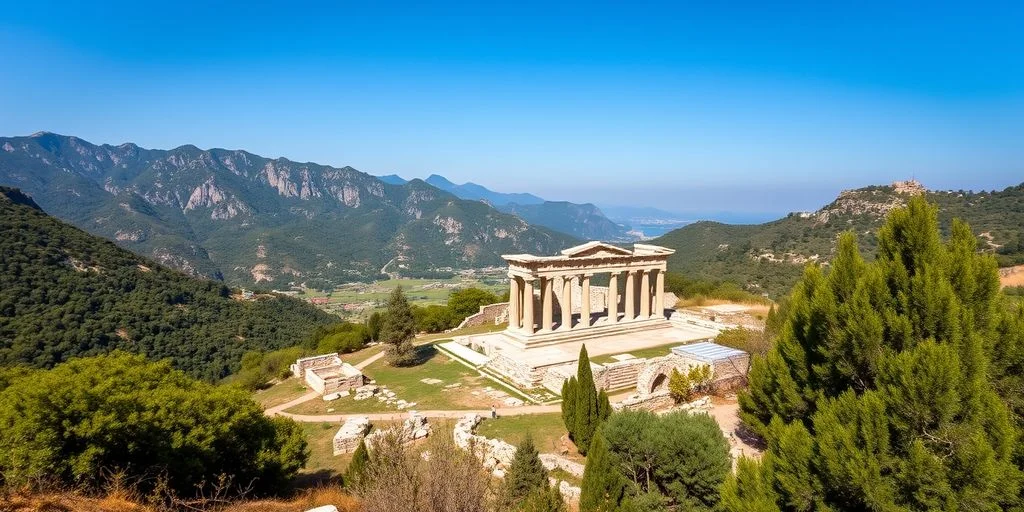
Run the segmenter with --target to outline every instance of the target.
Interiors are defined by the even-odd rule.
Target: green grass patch
[[[562,446],[561,437],[567,435],[560,413],[514,416],[505,416],[494,419],[486,418],[477,428],[476,433],[489,438],[501,439],[513,445],[518,445],[528,433],[532,436],[539,451],[543,453],[560,453]],[[580,458],[573,447],[568,456],[572,458]]]
[[[682,342],[673,342],[673,343],[636,350],[632,350],[622,353],[627,353],[632,355],[637,358],[650,358],[668,355],[671,353],[671,348],[685,344]],[[589,358],[593,363],[603,364],[615,362],[612,356],[619,354],[608,354]]]
[[[492,385],[492,383],[475,371],[441,353],[432,345],[417,346],[419,363],[409,367],[392,367],[383,359],[375,362],[363,370],[365,374],[396,393],[399,399],[417,403],[415,409],[425,410],[434,409],[474,409],[484,407],[490,403],[486,397],[470,395],[471,389]],[[421,381],[429,378],[441,380],[440,384],[426,384]],[[447,389],[443,386],[460,382],[461,388]]]
[[[265,408],[273,407],[290,401],[300,397],[310,391],[304,384],[295,378],[289,378],[263,390],[259,390],[254,393],[253,398]]]

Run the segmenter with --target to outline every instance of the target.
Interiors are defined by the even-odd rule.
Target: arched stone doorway
[[[671,355],[653,359],[639,372],[637,379],[637,392],[641,395],[649,395],[658,392],[668,390],[668,385],[671,373],[673,369],[681,367],[686,364],[677,357]]]

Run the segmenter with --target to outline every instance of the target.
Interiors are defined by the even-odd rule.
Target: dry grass
[[[162,512],[160,509],[139,503],[139,499],[130,493],[121,491],[112,491],[107,496],[95,497],[69,492],[25,493],[17,492],[6,495],[0,495],[0,511],[11,512]],[[219,512],[300,512],[323,505],[334,505],[342,512],[354,512],[360,509],[359,501],[346,493],[338,487],[323,487],[306,491],[291,499],[255,500],[242,501],[225,505],[212,505],[208,507],[190,508],[188,510]]]

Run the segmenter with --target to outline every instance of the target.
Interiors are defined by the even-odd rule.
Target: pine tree
[[[1009,373],[1024,368],[1020,344],[1023,326],[1001,307],[994,258],[978,252],[977,241],[965,224],[954,221],[948,242],[941,241],[936,208],[920,197],[911,199],[907,207],[893,210],[878,233],[878,256],[870,263],[861,259],[853,234],[842,235],[828,274],[815,267],[809,268],[786,304],[776,346],[763,358],[756,358],[751,369],[749,391],[741,395],[742,416],[769,444],[761,465],[747,464],[722,488],[724,510],[748,510],[746,504],[773,501],[781,508],[796,510],[906,509],[915,510],[948,509],[1003,510],[1020,504],[1018,494],[1023,476],[1012,455],[1024,453],[1018,442],[1022,393]]]
[[[355,451],[343,479],[345,486],[354,489],[359,487],[362,483],[366,474],[370,459],[369,453],[364,440],[361,440]]]
[[[581,486],[581,492],[579,506],[581,512],[610,512],[616,510],[624,499],[626,487],[626,480],[620,473],[614,462],[603,436],[598,433],[594,438],[589,449]]]
[[[380,331],[379,337],[380,341],[388,345],[388,362],[394,366],[407,366],[416,363],[415,348],[412,343],[416,330],[416,322],[410,306],[400,286],[394,289],[389,298]]]
[[[516,450],[515,455],[505,475],[500,495],[501,510],[513,510],[534,492],[549,490],[548,473],[540,460],[538,451],[535,446],[531,435],[527,434]]]
[[[532,492],[518,508],[518,512],[568,512],[568,508],[557,486],[552,486],[547,489],[539,489]]]

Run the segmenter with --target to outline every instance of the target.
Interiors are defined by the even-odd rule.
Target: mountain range
[[[76,137],[43,132],[29,136],[0,138],[0,184],[17,187],[32,196],[44,210],[91,233],[113,240],[123,247],[190,274],[221,278],[233,283],[305,283],[313,288],[378,277],[383,266],[410,276],[429,274],[449,267],[477,267],[501,264],[501,253],[553,253],[578,241],[573,236],[537,226],[479,201],[465,200],[417,179],[395,185],[349,167],[338,167],[268,158],[241,150],[201,149],[189,144],[169,150],[145,149],[134,144],[96,145]]]
[[[967,221],[978,236],[979,248],[995,254],[1001,266],[1024,263],[1024,184],[992,192],[948,191],[929,191],[913,180],[885,186],[872,186],[842,192],[836,200],[814,212],[796,212],[774,221],[761,224],[737,225],[706,221],[692,223],[649,242],[677,250],[669,259],[669,269],[692,277],[736,282],[753,291],[776,297],[788,291],[799,276],[805,263],[815,261],[827,264],[833,253],[837,237],[841,232],[849,230],[857,233],[862,252],[873,254],[877,246],[876,231],[889,211],[904,204],[911,195],[921,194],[938,206],[940,225],[947,233],[954,217]]]
[[[626,242],[635,241],[639,238],[628,226],[611,220],[595,205],[588,203],[581,204],[564,201],[549,201],[529,193],[507,193],[497,192],[472,182],[456,184],[441,175],[433,174],[423,180],[428,184],[453,194],[463,199],[483,201],[504,212],[513,214],[533,225],[541,226],[585,240],[599,240],[611,242]],[[388,175],[380,178],[395,183],[405,182],[402,178],[396,175]]]

